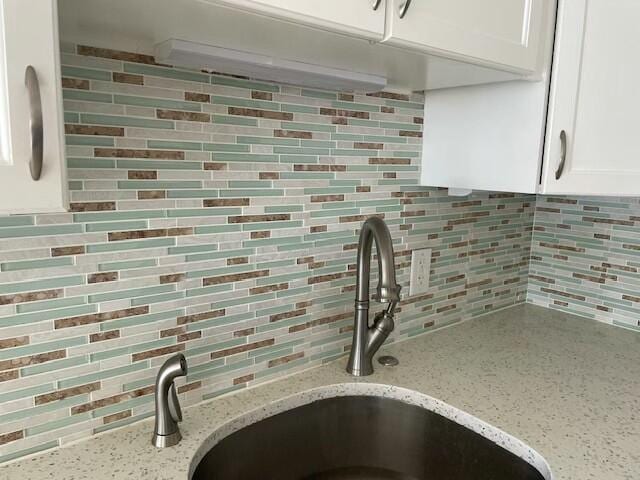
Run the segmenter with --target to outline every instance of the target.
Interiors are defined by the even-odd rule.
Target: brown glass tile
[[[175,327],[163,330],[160,331],[160,338],[164,338],[168,337],[175,336],[185,333],[186,333],[186,328],[183,326],[177,326],[179,327]]]
[[[248,374],[243,376],[233,379],[233,385],[237,385],[241,384],[246,383],[253,380],[254,378],[254,374]]]
[[[215,359],[233,355],[239,353],[245,352],[268,346],[274,345],[276,339],[270,338],[272,339],[267,339],[226,349],[213,352],[210,354],[211,359]]]
[[[18,337],[0,339],[0,349],[10,348],[15,347],[27,345],[29,344],[29,336],[22,336]]]
[[[410,137],[421,138],[423,137],[423,133],[419,131],[406,131],[400,130],[399,132],[399,136],[402,137]]]
[[[248,264],[249,259],[247,258],[249,257],[234,257],[236,258],[231,258],[227,259],[227,265],[232,266],[230,265]]]
[[[59,401],[70,397],[83,394],[87,394],[100,389],[101,385],[99,381],[91,383],[60,390],[53,392],[35,396],[35,405],[41,405],[55,401]]]
[[[175,283],[183,281],[187,278],[185,273],[175,273],[173,274],[161,275],[159,278],[161,284]]]
[[[269,319],[270,322],[276,322],[285,319],[293,318],[299,316],[305,315],[307,310],[303,309],[297,309],[299,310],[295,310],[287,312],[271,315]]]
[[[225,163],[209,162],[205,162],[203,168],[205,170],[226,170],[227,168],[227,164]]]
[[[267,180],[271,179],[272,180],[281,178],[279,172],[259,172],[259,179]]]
[[[69,124],[65,124],[65,134],[98,136],[124,136],[125,128],[120,127],[85,125]]]
[[[83,413],[107,406],[117,404],[130,399],[152,394],[156,388],[152,385],[107,397],[72,407],[71,412],[72,415]]]
[[[247,272],[242,273],[223,275],[203,278],[203,286],[207,286],[240,281],[256,278],[264,277],[269,275],[269,270],[261,270],[257,271]]]
[[[142,75],[134,74],[119,72],[112,72],[112,78],[114,82],[120,83],[124,83],[138,85],[144,85],[144,78]]]
[[[103,424],[107,424],[112,423],[116,421],[131,417],[132,413],[130,409],[125,411],[119,412],[109,415],[103,417]]]
[[[177,324],[180,325],[187,324],[209,319],[220,317],[225,315],[225,309],[217,309],[219,310],[214,310],[200,313],[183,316],[177,318]]]
[[[234,107],[228,107],[228,113],[231,115],[235,115],[256,117],[263,118],[289,121],[293,120],[293,113],[267,110],[262,110],[246,108]]]
[[[96,283],[109,282],[118,280],[119,275],[117,271],[112,272],[103,272],[90,274],[86,277],[89,284]]]
[[[205,93],[193,92],[184,92],[184,99],[188,101],[191,101],[205,103],[209,103],[210,101],[210,95]]]
[[[133,180],[157,180],[157,171],[153,170],[129,170],[128,173],[128,179]]]
[[[0,382],[3,382],[13,380],[18,378],[19,376],[19,371],[17,370],[10,370],[8,371],[0,371]]]
[[[181,111],[162,109],[156,109],[156,117],[160,119],[166,119],[184,121],[192,121],[197,122],[208,123],[212,120],[210,114],[206,113],[195,112]]]
[[[77,54],[87,56],[107,58],[137,63],[156,64],[154,57],[150,55],[141,54],[109,49],[81,45],[77,45]]]
[[[323,202],[335,202],[344,201],[345,198],[343,194],[329,194],[327,195],[312,195],[310,200],[314,203]]]
[[[162,199],[166,198],[166,190],[142,190],[137,192],[137,197],[139,200],[143,200]]]
[[[382,113],[391,113],[391,114],[395,113],[395,107],[381,106],[380,109]]]
[[[254,231],[252,232],[251,233],[251,239],[257,239],[270,238],[272,232],[268,231]]]
[[[223,199],[203,199],[203,206],[208,208],[209,207],[239,206],[250,206],[250,198],[225,198]]]
[[[255,328],[251,327],[252,328],[248,328],[236,331],[233,332],[233,336],[236,338],[243,337],[251,335],[255,333]]]
[[[202,387],[202,382],[200,381],[195,381],[178,387],[178,394],[180,394],[184,393],[198,389]]]
[[[342,101],[346,101],[353,102],[354,100],[354,96],[353,94],[343,93],[338,93],[338,100]]]
[[[196,339],[201,338],[202,335],[200,331],[194,331],[196,332],[191,332],[183,334],[178,335],[177,337],[177,341],[180,342],[185,342]]]
[[[260,222],[279,221],[286,220],[290,220],[290,214],[266,214],[264,215],[252,215],[232,216],[228,217],[229,223],[241,223]]]
[[[0,445],[4,445],[14,441],[16,441],[24,438],[24,434],[22,429],[17,431],[10,432],[8,433],[0,434]]]
[[[370,117],[369,112],[362,111],[358,111],[342,109],[326,108],[321,107],[319,111],[320,115],[326,115],[334,117],[346,117],[362,119],[369,119]]]
[[[184,344],[177,344],[169,346],[158,348],[143,352],[132,354],[132,362],[135,362],[147,359],[165,355],[182,351],[186,348]]]
[[[49,299],[63,297],[63,289],[53,289],[51,290],[33,292],[28,292],[4,295],[0,296],[0,305],[5,305],[29,302]]]
[[[51,247],[51,253],[52,257],[85,254],[85,245],[77,245],[77,246],[55,247]]]
[[[290,362],[304,357],[304,352],[299,352],[291,354],[285,356],[270,360],[268,363],[268,368],[269,368],[285,364]]]
[[[183,236],[190,235],[194,234],[194,228],[192,227],[172,227],[167,230],[167,235],[170,236]]]
[[[256,91],[252,91],[251,94],[251,98],[254,99],[271,101],[272,99],[272,93],[270,92]]]
[[[313,277],[308,277],[308,284],[314,284],[327,282],[355,275],[355,272],[340,272],[338,273],[330,274]]]
[[[357,149],[369,149],[380,150],[384,148],[384,144],[383,143],[363,142],[354,142],[354,148]]]
[[[409,95],[405,94],[396,93],[392,92],[381,91],[379,92],[367,93],[366,95],[368,96],[389,99],[405,101],[409,101],[410,99]]]
[[[332,117],[331,120],[331,124],[336,125],[348,125],[348,121],[346,117]]]
[[[281,138],[291,138],[308,139],[312,139],[312,132],[305,131],[285,130],[274,130],[274,136]]]
[[[116,241],[136,239],[151,238],[163,237],[167,236],[168,231],[165,229],[151,229],[147,230],[128,231],[110,232],[108,234],[108,241]]]
[[[107,211],[112,211],[116,210],[116,203],[111,201],[107,201],[103,202],[74,202],[70,203],[70,212],[84,212]]]
[[[59,319],[54,321],[54,326],[56,329],[65,328],[83,325],[103,322],[109,320],[117,319],[149,313],[149,306],[139,306],[130,308],[98,313],[96,313]]]
[[[50,352],[15,358],[7,360],[0,361],[0,371],[11,370],[31,365],[43,363],[54,360],[61,359],[66,357],[66,350],[59,350]]]
[[[288,283],[279,283],[281,284],[276,284],[264,286],[250,288],[249,292],[251,296],[254,295],[266,293],[274,291],[286,290],[289,286]]]
[[[90,334],[89,339],[91,343],[119,338],[120,336],[120,330],[109,330],[111,331],[102,332],[98,333]]]
[[[403,158],[397,157],[399,158],[389,157],[370,157],[368,163],[374,165],[410,165],[411,161],[409,158]]]
[[[62,79],[62,87],[65,88],[73,89],[90,90],[90,84],[89,80],[85,79],[68,78],[64,77]]]
[[[327,231],[327,225],[319,225],[315,226],[311,226],[310,229],[310,233],[314,233],[325,232]]]

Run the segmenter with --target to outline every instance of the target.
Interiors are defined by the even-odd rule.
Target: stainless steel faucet
[[[153,445],[159,448],[169,447],[177,444],[182,439],[177,423],[182,421],[182,415],[174,382],[175,378],[187,375],[187,363],[183,354],[178,354],[165,361],[160,368],[156,379],[155,388],[155,424],[152,442]]]
[[[394,328],[393,316],[396,305],[400,298],[399,293],[401,288],[396,282],[394,255],[391,236],[388,228],[384,221],[377,217],[370,217],[364,223],[360,233],[357,258],[357,272],[354,329],[351,351],[346,371],[355,376],[365,376],[373,373],[373,365],[372,360],[374,355]],[[371,327],[368,322],[370,269],[372,247],[374,239],[377,251],[379,282],[373,299],[379,302],[388,304],[386,308],[375,316]]]

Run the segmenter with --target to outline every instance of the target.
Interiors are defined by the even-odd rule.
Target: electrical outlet
[[[429,280],[432,249],[421,249],[412,251],[410,277],[410,296],[426,293],[429,287]]]

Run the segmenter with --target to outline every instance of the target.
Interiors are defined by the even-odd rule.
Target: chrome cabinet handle
[[[372,8],[374,11],[378,10],[379,7],[382,2],[382,0],[374,0],[373,3]]]
[[[399,5],[399,19],[403,19],[407,12],[410,6],[411,2],[411,0],[403,0]]]
[[[555,173],[556,180],[560,179],[564,169],[566,159],[567,141],[566,133],[563,129],[560,133],[561,151],[560,162]]]
[[[26,67],[25,78],[25,84],[28,91],[30,106],[30,117],[31,157],[29,161],[29,166],[32,179],[36,181],[40,179],[43,165],[43,128],[42,107],[39,82],[36,72],[32,65]]]

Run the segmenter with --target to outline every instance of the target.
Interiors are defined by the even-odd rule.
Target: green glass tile
[[[421,113],[424,109],[424,104],[404,101],[397,100],[391,99],[386,99],[385,102],[386,106],[416,110],[419,110]]]
[[[371,127],[376,128],[380,126],[380,122],[376,120],[366,120],[355,118],[348,118],[347,121],[349,126],[356,126]]]
[[[331,135],[331,139],[334,140],[358,141],[364,141],[364,135],[354,134],[336,133],[332,133]]]
[[[309,164],[313,164],[318,163],[318,157],[311,155],[290,155],[280,154],[280,162],[283,163]]]
[[[334,101],[330,104],[335,108],[348,110],[355,111],[376,112],[380,112],[380,107],[377,105],[357,103],[353,102],[339,101]]]
[[[167,120],[162,120],[114,115],[102,115],[98,114],[82,113],[81,118],[82,123],[94,124],[97,125],[120,126],[165,129],[174,129],[174,125],[173,121]]]
[[[70,89],[63,89],[63,99],[68,100],[76,100],[94,102],[109,103],[113,103],[113,98],[111,94],[93,92],[84,90]]]
[[[96,426],[93,430],[94,434],[105,432],[113,429],[122,427],[139,421],[154,415],[154,411],[149,411],[143,413],[111,422],[107,424],[101,425]]]
[[[313,114],[319,114],[319,107],[314,107],[302,105],[290,104],[281,104],[281,110],[284,112],[300,113]]]
[[[79,115],[78,113],[68,112],[64,112],[64,122],[67,123],[79,123]]]
[[[147,295],[169,292],[173,292],[175,289],[175,284],[169,284],[165,285],[136,288],[132,289],[109,292],[88,295],[89,302],[94,303],[98,303],[108,301]]]
[[[100,323],[100,331],[106,331],[151,323],[173,318],[184,315],[184,312],[181,308],[176,310],[172,310],[148,314],[131,316],[129,317]],[[132,301],[132,306],[136,306],[133,303]]]
[[[248,249],[231,249],[219,251],[209,251],[207,252],[190,254],[186,256],[186,261],[190,262],[208,260],[212,260],[224,258],[224,259],[229,258],[249,256],[255,253],[254,249],[246,248]],[[239,226],[238,224],[238,230],[240,230]]]
[[[243,189],[241,190],[237,189],[235,190],[220,190],[220,197],[226,198],[245,197],[271,196],[276,197],[284,197],[284,190],[278,189]]]
[[[12,348],[8,348],[0,350],[0,360],[6,360],[35,354],[48,352],[63,349],[74,346],[82,345],[88,343],[88,339],[82,335],[81,337],[61,338],[54,341],[40,343]]]
[[[251,271],[255,269],[255,265],[247,264],[240,264],[242,265],[230,266],[200,270],[190,271],[186,273],[186,278],[193,278],[208,277],[224,275],[244,272]]]
[[[226,224],[222,225],[215,225],[199,226],[195,227],[195,233],[198,234],[225,233],[232,232],[236,232],[241,230],[241,226],[238,224]]]
[[[212,158],[214,161],[225,162],[249,162],[253,163],[274,162],[278,161],[278,155],[264,154],[236,153],[215,152],[212,154]]]
[[[119,251],[152,248],[166,247],[175,245],[175,238],[171,237],[169,238],[152,238],[140,240],[122,241],[111,242],[100,244],[87,245],[86,248],[87,253],[115,252]]]
[[[26,367],[20,369],[20,376],[25,377],[54,371],[58,371],[63,369],[81,365],[88,363],[88,358],[83,355],[82,356],[78,356],[44,363]],[[78,383],[82,385],[82,382]]]
[[[87,308],[85,298],[81,296],[76,297],[70,297],[30,302],[16,305],[16,309],[17,313],[26,313],[47,310],[61,309],[64,307],[84,305],[83,308]],[[66,313],[62,310],[58,310],[57,315],[62,316],[66,316]]]
[[[213,123],[224,124],[238,125],[247,126],[257,126],[257,119],[238,116],[228,115],[213,115]]]
[[[365,136],[361,139],[366,142],[383,143],[407,143],[407,137],[390,136],[378,135],[363,135]]]
[[[226,285],[218,285],[205,287],[188,289],[186,292],[186,297],[192,297],[212,294],[215,293],[219,293],[232,290],[233,287],[231,283]]]
[[[167,193],[167,198],[218,198],[218,190],[214,189],[195,189],[193,190],[169,190]]]
[[[187,111],[198,112],[202,111],[200,103],[174,100],[148,97],[144,97],[125,95],[114,95],[113,99],[115,104],[120,104],[167,109]]]
[[[32,237],[33,236],[47,236],[82,233],[82,225],[45,225],[41,226],[35,226],[13,227],[0,228],[0,238]]]
[[[149,368],[148,360],[119,367],[103,370],[58,381],[58,388],[63,389],[94,382],[123,375],[127,375],[131,373]]]
[[[226,308],[234,306],[254,303],[271,300],[276,296],[272,293],[267,293],[269,294],[253,295],[249,297],[244,297],[234,298],[222,301],[215,302],[211,305],[217,309],[222,308]]]
[[[162,190],[171,189],[201,188],[202,185],[200,181],[185,180],[181,181],[177,180],[173,181],[137,180],[122,180],[117,182],[119,189],[130,189],[153,190],[158,189]]]
[[[131,305],[133,306],[150,305],[155,303],[159,303],[181,299],[185,297],[185,291],[179,291],[172,293],[165,293],[157,295],[146,296],[138,298],[131,299]]]
[[[303,180],[305,179],[309,180],[330,179],[335,179],[335,173],[309,172],[280,172],[280,180],[294,180],[299,179]]]
[[[304,147],[330,148],[335,148],[337,142],[333,141],[323,140],[309,140],[303,139],[300,144]]]
[[[68,185],[69,190],[74,191],[82,190],[83,189],[83,185],[81,181],[70,181],[69,180]]]
[[[0,463],[7,462],[21,457],[38,453],[50,449],[55,448],[59,446],[59,440],[53,440],[35,446],[15,451],[11,453],[0,455]]]
[[[329,149],[323,148],[316,148],[294,147],[274,147],[273,152],[277,154],[285,154],[308,155],[328,155],[331,153]]]
[[[275,102],[244,98],[221,96],[213,95],[211,98],[211,103],[220,105],[244,107],[248,108],[278,111],[280,110],[280,104]]]
[[[73,257],[56,257],[58,258],[53,258],[34,260],[19,261],[3,263],[0,264],[0,271],[9,271],[24,270],[46,268],[50,268],[73,265]]]
[[[286,266],[293,266],[295,263],[293,259],[289,259],[285,260],[280,260],[265,262],[258,263],[257,266],[258,269],[269,269],[281,267]]]
[[[149,140],[148,139],[147,144],[148,148],[155,149],[187,150],[198,151],[202,150],[202,143],[198,142],[180,141]]]
[[[69,157],[67,160],[67,167],[70,168],[94,169],[111,168],[115,168],[116,161],[112,159],[102,158],[88,158]]]
[[[334,125],[324,124],[307,123],[297,122],[282,122],[282,128],[290,130],[312,131],[325,132],[335,132],[336,128]]]
[[[283,213],[302,212],[304,208],[302,205],[278,205],[274,206],[265,206],[265,213]]]
[[[35,291],[59,288],[84,284],[84,276],[66,276],[47,279],[25,281],[21,282],[16,282],[5,284],[0,284],[0,294],[6,294],[30,291]]]
[[[220,317],[204,320],[188,324],[187,327],[187,331],[196,331],[214,327],[225,325],[235,324],[254,318],[253,312],[246,312],[241,314],[231,315],[227,315]],[[244,343],[245,339],[239,338],[235,340],[232,340],[233,344],[226,342],[216,344],[216,350]],[[187,351],[188,355],[194,355],[205,352],[212,351],[210,346],[206,345],[197,350],[190,349]]]
[[[25,429],[25,436],[30,437],[28,436],[36,435],[55,430],[90,420],[91,416],[88,412],[66,417],[31,427]]]
[[[272,145],[276,145],[295,146],[299,145],[299,140],[294,138],[285,138],[267,137],[245,136],[237,136],[237,142],[241,144],[249,144]]]
[[[7,391],[3,393],[0,393],[0,403],[8,402],[13,400],[31,397],[48,392],[52,392],[55,388],[53,383],[48,383],[44,384],[11,391]]]
[[[115,143],[113,138],[97,136],[81,135],[65,135],[65,141],[66,145],[93,146],[98,146],[113,147]]]
[[[246,388],[246,384],[239,384],[228,387],[223,388],[203,395],[202,399],[207,400],[215,398],[224,395]]]
[[[304,188],[304,195],[325,195],[345,193],[351,193],[355,192],[355,188],[351,187],[323,187],[319,188],[313,187],[308,188]]]
[[[124,71],[128,73],[132,73],[176,79],[202,83],[209,83],[209,75],[203,73],[181,70],[174,68],[169,68],[133,63],[124,63]]]
[[[0,318],[0,328],[16,326],[57,318],[63,318],[71,316],[94,313],[96,311],[96,307],[92,305],[82,305],[82,306],[49,310],[27,312]]]
[[[273,221],[271,222],[257,222],[247,223],[243,225],[243,231],[277,230],[275,229],[303,227],[303,221]]]
[[[202,252],[214,251],[218,250],[218,244],[201,244],[199,245],[190,245],[173,247],[169,248],[169,254],[173,255],[180,254],[184,254]]]
[[[229,144],[213,143],[204,143],[203,147],[205,151],[220,152],[249,152],[251,148],[247,145]]]
[[[350,215],[358,215],[361,213],[359,208],[346,208],[345,209],[329,210],[319,210],[311,212],[311,217],[314,218],[328,217]]]
[[[164,160],[142,160],[118,159],[116,163],[118,168],[124,169],[155,170],[202,170],[202,162],[183,161],[181,160],[176,161]],[[145,189],[150,187],[141,187]]]
[[[277,366],[266,369],[255,373],[255,378],[262,378],[279,373],[283,371],[286,371],[305,364],[309,362],[309,358],[302,358]]]
[[[157,265],[157,264],[155,259],[143,259],[139,260],[119,261],[103,263],[98,264],[98,269],[101,271],[112,271],[132,269],[139,268],[152,267]]]
[[[14,216],[0,217],[0,228],[4,227],[25,226],[32,225],[34,224],[34,220],[32,216],[20,215]]]
[[[416,131],[422,131],[422,125],[418,124],[408,123],[386,122],[380,122],[380,128],[393,129],[403,130]]]
[[[309,249],[313,247],[313,243],[293,243],[295,244],[279,245],[276,249],[280,252],[288,251],[299,250]]]
[[[85,227],[87,232],[121,231],[130,230],[140,230],[148,228],[148,224],[146,220],[130,220],[132,221],[110,222],[89,223],[85,225]]]
[[[336,156],[356,156],[373,157],[377,156],[377,151],[373,150],[365,149],[334,149],[331,151],[331,155]]]
[[[111,72],[109,71],[97,70],[63,65],[61,68],[63,78],[64,77],[70,77],[87,79],[94,80],[111,81]]]
[[[267,83],[254,81],[235,78],[234,77],[213,75],[210,78],[212,84],[231,86],[252,89],[277,93],[280,91],[280,87],[276,85]]]
[[[315,90],[307,89],[302,89],[301,94],[303,96],[316,98],[325,99],[336,100],[337,96],[335,92],[331,92]]]
[[[290,272],[286,274],[278,275],[274,275],[267,277],[260,278],[256,280],[257,285],[261,286],[275,284],[284,282],[288,282],[295,279],[305,278],[309,277],[313,275],[313,271],[304,271],[300,272]]]
[[[297,236],[290,237],[278,237],[263,239],[250,240],[246,240],[242,242],[243,247],[255,247],[268,246],[290,244],[296,244],[301,243],[303,237]]]
[[[87,222],[116,221],[123,220],[142,219],[161,218],[166,217],[165,211],[161,210],[138,210],[134,211],[125,211],[103,212],[75,213],[73,217],[75,222]]]
[[[154,400],[153,394],[148,394],[146,395],[140,396],[111,405],[95,409],[91,413],[92,417],[99,418],[107,415],[111,415],[121,411],[132,409],[148,403],[152,403]],[[154,412],[149,412],[148,416],[152,416]]]

